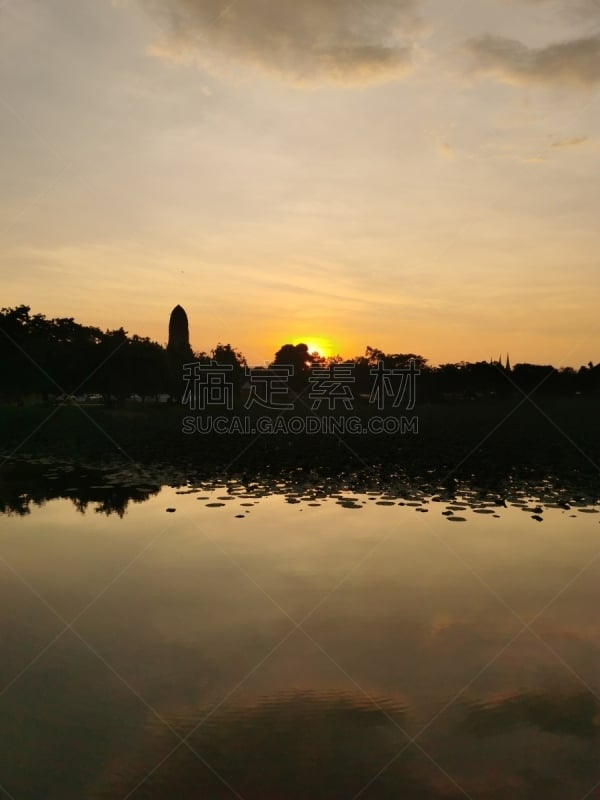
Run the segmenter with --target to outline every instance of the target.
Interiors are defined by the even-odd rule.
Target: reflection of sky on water
[[[191,740],[246,798],[281,797],[352,797],[407,741],[402,729],[413,735],[443,771],[413,745],[364,796],[389,797],[401,786],[406,797],[463,797],[446,774],[476,797],[582,797],[598,778],[600,630],[598,615],[600,516],[578,508],[542,508],[542,523],[532,519],[537,501],[505,508],[468,498],[432,503],[430,496],[402,501],[371,494],[310,498],[304,493],[255,497],[221,488],[165,488],[121,517],[77,512],[70,500],[53,500],[24,517],[3,517],[0,532],[0,619],[6,655],[0,665],[0,686],[6,686],[64,626],[15,574],[28,583],[68,622],[78,616],[73,631],[66,631],[0,698],[0,729],[9,764],[27,763],[27,772],[1,768],[0,782],[19,797],[122,796],[178,741],[151,709],[181,734],[211,714]],[[219,798],[233,796],[183,747],[136,796],[160,797],[164,780],[183,798],[190,782]],[[462,505],[463,524],[450,524],[445,509]],[[297,794],[276,794],[297,772]],[[262,758],[261,780],[248,778]]]

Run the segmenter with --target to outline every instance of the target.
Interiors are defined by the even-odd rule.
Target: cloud
[[[217,72],[230,71],[234,65],[258,68],[288,80],[301,83],[375,83],[393,79],[410,70],[413,56],[413,40],[423,29],[417,13],[420,0],[297,0],[287,3],[270,0],[224,0],[139,0],[165,34],[164,40],[150,49],[154,55],[175,60],[194,59],[207,69]]]
[[[543,47],[538,49],[530,48],[515,40],[491,35],[485,35],[466,42],[466,49],[473,61],[472,70],[477,74],[490,75],[505,83],[516,84],[540,84],[591,87],[600,83],[600,35],[580,38]]]
[[[572,150],[590,142],[590,138],[585,136],[558,139],[554,139],[547,144],[545,149],[533,155],[529,156],[520,157],[519,160],[525,163],[539,163],[549,161],[552,155],[551,150],[560,149]]]
[[[584,21],[600,16],[600,0],[501,0],[507,5],[541,5],[554,6],[555,10],[565,15],[570,19]]]
[[[579,146],[589,141],[589,137],[573,137],[573,138],[558,140],[554,141],[550,146],[553,148],[570,148]]]

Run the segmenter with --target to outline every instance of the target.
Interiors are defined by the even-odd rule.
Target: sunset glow
[[[119,327],[164,343],[169,309],[182,302],[189,316],[192,347],[199,352],[229,341],[253,363],[264,363],[289,337],[285,330],[326,331],[336,342],[310,335],[311,348],[352,358],[370,345],[388,352],[417,352],[435,363],[488,359],[509,351],[514,361],[578,365],[598,360],[600,290],[597,173],[600,142],[600,106],[594,98],[600,82],[597,3],[487,0],[465,6],[441,0],[297,1],[272,18],[266,4],[255,0],[226,4],[213,0],[127,0],[96,2],[26,0],[2,4],[0,102],[3,173],[0,266],[12,278],[3,295],[4,306],[30,305],[33,313],[69,317],[103,329]]]
[[[312,354],[316,352],[321,356],[326,358],[334,354],[331,350],[331,343],[327,338],[311,336],[302,337],[293,338],[292,344],[298,344],[303,343],[307,345],[309,353]]]

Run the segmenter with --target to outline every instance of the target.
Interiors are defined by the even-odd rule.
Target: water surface
[[[24,486],[17,508],[0,519],[0,627],[3,657],[0,663],[0,786],[14,800],[89,798],[241,798],[259,800],[326,798],[539,798],[563,800],[599,797],[600,693],[600,515],[595,507],[573,498],[536,497],[517,491],[503,501],[468,492],[445,496],[428,491],[351,493],[301,485],[188,484],[176,487],[140,486],[124,498],[110,482],[83,490],[74,479],[55,499],[32,502]]]

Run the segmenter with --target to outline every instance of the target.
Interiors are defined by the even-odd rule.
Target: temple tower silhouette
[[[176,305],[171,312],[169,323],[169,335],[167,349],[172,352],[187,352],[190,350],[189,337],[189,327],[187,314],[181,305]]]
[[[181,305],[177,305],[172,310],[169,321],[169,335],[166,353],[166,362],[170,391],[172,400],[181,400],[184,392],[183,367],[194,360],[194,355],[189,342],[189,328],[187,314]]]

